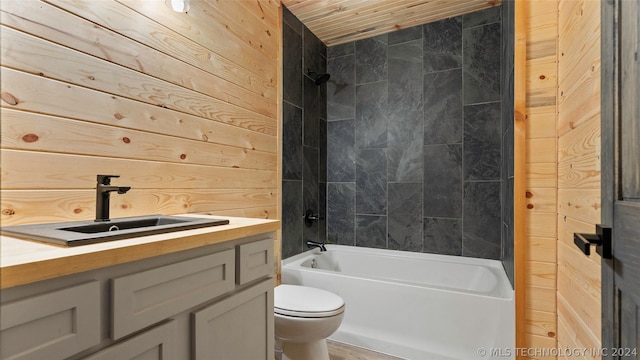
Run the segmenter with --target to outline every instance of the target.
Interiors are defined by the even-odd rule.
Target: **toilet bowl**
[[[276,342],[283,352],[283,360],[329,360],[326,338],[335,332],[340,325],[344,314],[345,305],[343,299],[337,295],[321,289],[303,286],[283,284],[276,287],[274,293],[274,309]]]

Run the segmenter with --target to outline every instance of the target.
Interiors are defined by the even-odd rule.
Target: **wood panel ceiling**
[[[283,4],[317,36],[327,45],[335,45],[382,34],[401,29],[410,27],[496,6],[501,4],[501,0],[281,0]]]

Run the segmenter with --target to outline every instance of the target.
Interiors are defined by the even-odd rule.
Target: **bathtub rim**
[[[399,283],[408,286],[414,286],[427,287],[436,291],[460,292],[472,296],[488,297],[503,300],[512,301],[514,297],[514,291],[501,261],[497,260],[427,253],[420,253],[407,251],[362,247],[358,247],[346,245],[327,244],[325,249],[343,252],[361,253],[394,257],[419,259],[458,264],[482,266],[488,268],[498,281],[496,294],[490,294],[453,288],[430,285],[418,284],[410,282],[400,281],[375,277],[366,277],[322,269],[314,269],[299,265],[310,257],[316,255],[320,255],[321,251],[317,248],[312,249],[285,259],[281,261],[282,268],[295,269],[299,271],[306,271],[322,273],[326,273],[335,276],[342,276],[356,278],[364,278],[368,280],[392,283]]]

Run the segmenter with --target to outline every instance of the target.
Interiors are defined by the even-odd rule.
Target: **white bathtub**
[[[327,251],[322,253],[315,249],[284,260],[282,270],[282,282],[325,289],[341,296],[347,305],[342,326],[330,339],[412,360],[453,359],[459,360],[482,359],[514,359],[506,355],[515,347],[515,316],[513,291],[500,261],[334,245],[327,245]]]

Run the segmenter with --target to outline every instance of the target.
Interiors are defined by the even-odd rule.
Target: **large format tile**
[[[318,197],[318,149],[305,146],[303,148],[304,159],[303,172],[303,205],[305,212],[308,208],[317,214],[319,208]]]
[[[323,73],[322,65],[326,60],[326,46],[306,27],[303,28],[303,34],[304,72],[313,71],[317,73]]]
[[[326,120],[328,119],[327,108],[328,96],[327,98],[328,90],[328,82],[318,86],[319,88],[319,115],[320,119]],[[321,73],[327,73],[327,60],[323,60],[321,68]]]
[[[289,180],[302,180],[302,166],[303,162],[302,139],[302,109],[292,105],[287,102],[283,102],[283,156],[282,161],[283,171],[282,178]]]
[[[513,145],[514,137],[513,133],[514,103],[514,62],[513,58],[515,31],[513,11],[514,7],[513,2],[506,2],[500,7],[502,23],[501,48],[501,99],[502,107],[501,111],[502,123],[502,172],[501,176],[502,184],[502,251],[501,260],[512,286],[514,282],[514,219],[513,208],[514,154]]]
[[[497,182],[504,181],[503,196],[510,184],[499,176],[512,172],[507,161],[501,161],[501,152],[513,151],[502,141],[512,135],[508,128],[500,129],[500,99],[491,100],[496,92],[492,81],[498,81],[497,94],[500,94],[500,31],[501,11],[499,7],[406,29],[385,35],[327,48],[327,71],[332,75],[327,87],[327,194],[327,236],[334,240],[362,246],[386,247],[455,255],[477,256],[495,258],[494,245],[473,242],[477,217],[470,209],[487,200],[478,194],[475,184],[488,179]],[[416,195],[421,218],[416,220],[406,213],[416,202],[413,197],[402,200],[404,183],[414,183],[422,194]],[[333,205],[342,195],[335,186],[348,193],[346,198],[353,206],[349,215],[339,215]],[[498,227],[497,256],[502,256],[502,225]],[[419,238],[415,241],[412,223],[419,223]],[[509,215],[497,218],[508,227]],[[462,229],[469,215],[471,229]],[[498,188],[498,209],[504,205],[499,202],[501,192]],[[493,37],[495,28],[498,34],[497,43]],[[497,106],[498,117],[492,115]]]
[[[424,188],[423,192],[424,200],[424,217],[462,217],[462,152],[461,145],[432,145],[424,147]]]
[[[501,193],[502,221],[506,224],[512,229],[514,224],[514,206],[513,202],[514,182],[514,178],[510,178],[501,180]]]
[[[423,33],[424,69],[425,73],[458,68],[462,67],[462,21],[460,17],[456,17],[425,24],[423,26]]]
[[[382,148],[387,146],[387,115],[388,111],[387,100],[387,81],[381,81],[357,86],[356,91],[356,146],[361,149],[370,148]]]
[[[387,177],[386,154],[386,149],[371,149],[367,150],[358,150],[356,153],[356,212],[359,214],[378,214],[382,215],[386,214],[387,208]]]
[[[283,6],[282,7],[282,18],[285,24],[291,27],[291,29],[295,31],[296,34],[302,35],[302,30],[304,26],[300,20],[294,15],[290,11],[287,7]]]
[[[511,283],[512,287],[514,286],[514,242],[513,231],[512,227],[509,226],[503,222],[502,227],[502,253],[501,258],[503,266],[508,277]]]
[[[399,30],[388,33],[388,44],[392,45],[409,41],[416,40],[422,40],[422,27],[418,25],[412,27]]]
[[[501,204],[503,232],[502,235],[502,245],[503,249],[502,258],[504,260],[509,258],[513,261],[513,242],[514,236],[513,232],[514,228],[514,207],[513,200],[514,178],[509,178],[501,180]]]
[[[501,175],[501,129],[500,118],[501,104],[498,102],[467,106],[464,107],[464,180],[499,180]]]
[[[423,237],[422,233],[423,229],[422,218],[422,183],[388,183],[388,208],[388,248],[391,249],[421,252],[422,248]]]
[[[319,128],[319,182],[323,183],[327,183],[327,149],[328,145],[327,132],[327,121],[321,118],[319,122],[320,125]]]
[[[422,129],[423,123],[422,116],[422,112],[416,111],[398,111],[389,114],[388,136],[387,140],[388,146],[387,154],[388,158],[388,181],[405,182],[410,182],[422,181],[423,175],[423,164]]]
[[[500,22],[463,30],[463,49],[464,56],[463,60],[464,76],[464,104],[466,105],[500,100],[501,77],[500,76],[500,59],[501,47],[500,43],[501,29]]]
[[[401,111],[397,110],[389,114],[387,144],[390,147],[411,147],[416,144],[421,145],[422,143],[422,128],[423,124],[421,111]]]
[[[355,121],[351,119],[349,120],[331,121],[327,123],[328,142],[327,145],[327,178],[329,182],[355,182]]]
[[[513,117],[507,118],[503,112],[502,117],[502,129],[503,133],[502,138],[502,178],[514,177],[514,136]],[[502,102],[502,111],[505,111],[505,106]],[[505,122],[509,124],[505,125]]]
[[[319,146],[319,130],[320,108],[320,104],[319,99],[320,95],[319,86],[315,85],[314,81],[305,76],[304,79],[304,110],[303,133],[303,137],[304,145],[316,148]]]
[[[345,245],[355,245],[355,200],[356,190],[355,183],[327,183],[327,240],[331,243]]]
[[[413,145],[413,144],[409,147],[391,147],[387,149],[388,181],[401,182],[422,182],[423,176],[423,148],[421,144]]]
[[[453,144],[462,142],[462,69],[455,69],[446,71],[424,74],[424,145],[439,144]]]
[[[501,21],[501,13],[502,7],[498,6],[496,7],[488,8],[486,9],[469,13],[463,15],[462,19],[463,23],[463,28],[468,28],[476,26],[484,25]]]
[[[356,246],[375,248],[387,248],[387,216],[365,215],[356,215]]]
[[[327,48],[327,55],[328,59],[329,59],[346,55],[353,55],[355,52],[355,42],[351,42],[347,43],[333,46]]]
[[[381,81],[387,79],[387,34],[356,41],[355,43],[356,65],[356,84],[360,84]]]
[[[387,47],[388,49],[388,106],[391,111],[422,111],[423,97],[423,80],[421,76],[416,76],[422,73],[422,62],[423,58],[422,43],[421,39]]]
[[[424,218],[424,252],[448,255],[462,255],[462,218]]]
[[[318,224],[318,241],[323,242],[327,242],[327,197],[327,182],[319,182],[319,191],[318,195],[319,203],[319,209],[318,214],[319,218],[317,222]]]
[[[500,181],[491,181],[489,182],[465,182],[464,197],[464,216],[463,239],[463,256],[496,259],[500,259],[502,254],[501,247],[502,224],[501,217],[500,194]]]
[[[283,26],[283,99],[302,108],[303,104],[302,89],[302,38],[300,34],[295,32],[289,25],[285,24]]]
[[[326,108],[328,120],[338,120],[342,119],[355,118],[355,58],[354,54],[335,58],[330,58],[327,62],[327,70],[331,77],[327,85],[327,103]]]
[[[302,181],[288,181],[286,180],[282,182],[282,258],[284,259],[297,254],[302,251],[303,236]]]

